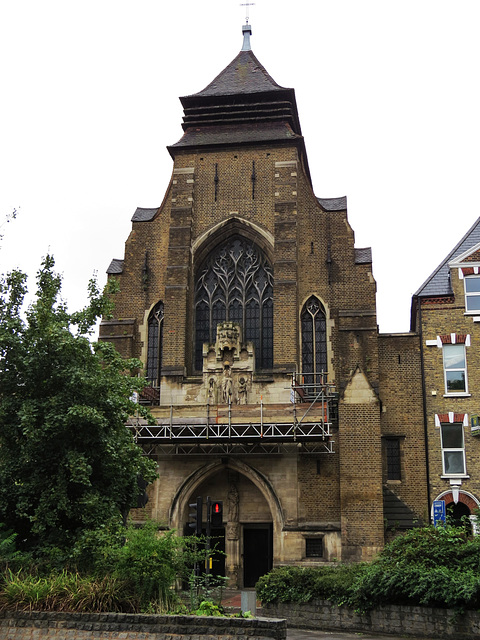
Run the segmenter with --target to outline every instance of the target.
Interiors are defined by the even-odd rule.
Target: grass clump
[[[64,571],[46,576],[39,576],[21,571],[15,573],[8,569],[4,576],[0,593],[0,610],[37,611],[99,612],[134,611],[134,598],[128,598],[125,584],[121,583],[118,579],[111,576],[97,578]]]

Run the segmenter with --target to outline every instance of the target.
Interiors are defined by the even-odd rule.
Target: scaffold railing
[[[173,440],[192,441],[238,440],[300,442],[306,440],[325,439],[331,437],[330,424],[321,421],[303,422],[296,425],[294,421],[283,423],[232,423],[209,423],[200,424],[191,420],[174,420],[166,422],[161,421],[151,426],[142,420],[131,418],[126,425],[132,430],[137,441],[142,440],[169,441]]]
[[[287,455],[292,453],[306,455],[330,454],[334,452],[334,443],[332,439],[301,443],[237,441],[199,442],[192,443],[173,441],[166,443],[162,441],[148,440],[139,443],[145,454],[151,457],[157,457],[177,455],[196,456],[242,456]]]
[[[319,374],[292,373],[290,386],[285,389],[290,389],[290,402],[282,409],[276,404],[276,413],[283,414],[281,419],[270,419],[267,414],[272,405],[264,405],[262,398],[259,405],[223,405],[220,411],[218,404],[214,407],[209,404],[197,406],[198,415],[187,417],[180,415],[175,416],[174,406],[170,406],[170,416],[166,418],[158,418],[154,424],[149,424],[144,420],[137,417],[131,417],[126,426],[133,431],[134,438],[139,444],[152,443],[168,447],[172,451],[171,445],[187,447],[191,444],[197,446],[207,446],[211,451],[212,445],[219,446],[223,452],[227,450],[241,451],[240,443],[247,444],[247,449],[252,452],[262,451],[268,442],[270,449],[291,443],[320,443],[322,451],[333,453],[332,437],[332,426],[336,426],[338,398],[333,385],[326,382],[327,374],[323,371]],[[184,406],[176,409],[180,413],[185,410]]]

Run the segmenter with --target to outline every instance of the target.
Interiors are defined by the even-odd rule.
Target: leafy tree
[[[47,552],[61,557],[88,531],[110,524],[114,526],[121,524],[130,508],[135,505],[139,492],[138,477],[152,483],[155,476],[154,463],[144,456],[125,426],[126,418],[139,408],[130,398],[142,380],[133,376],[141,364],[138,360],[123,360],[110,343],[91,343],[88,337],[97,319],[112,312],[107,293],[100,293],[94,280],[89,283],[90,304],[81,312],[69,313],[65,303],[60,299],[61,279],[54,271],[54,259],[47,255],[38,273],[36,299],[23,315],[22,308],[26,291],[26,276],[17,270],[0,279],[0,521],[17,534],[17,546],[40,555]]]
[[[19,211],[15,208],[14,208],[11,213],[7,214],[5,217],[4,222],[0,224],[0,248],[4,235],[3,230],[4,228],[11,220],[16,219],[18,212]]]

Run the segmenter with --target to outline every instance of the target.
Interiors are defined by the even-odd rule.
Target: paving
[[[350,632],[328,631],[288,628],[287,635],[287,640],[406,640],[406,636],[368,634],[363,632],[354,633]],[[241,592],[227,589],[222,600],[222,604],[227,610],[240,611],[241,607]],[[257,600],[257,605],[256,616],[262,616],[261,602]],[[436,638],[423,638],[420,640],[437,640]],[[407,640],[419,640],[410,636]]]
[[[381,635],[377,635],[361,633],[347,633],[343,632],[295,629],[291,629],[289,628],[287,632],[287,639],[290,640],[371,640],[406,640],[406,636]],[[438,640],[433,638],[423,638],[420,640]],[[416,640],[410,636],[407,640]]]

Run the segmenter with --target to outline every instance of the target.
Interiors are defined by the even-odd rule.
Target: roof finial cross
[[[255,5],[255,3],[251,2],[247,2],[245,3],[241,3],[240,6],[242,6],[246,7],[246,24],[250,23],[249,22],[249,7]]]

